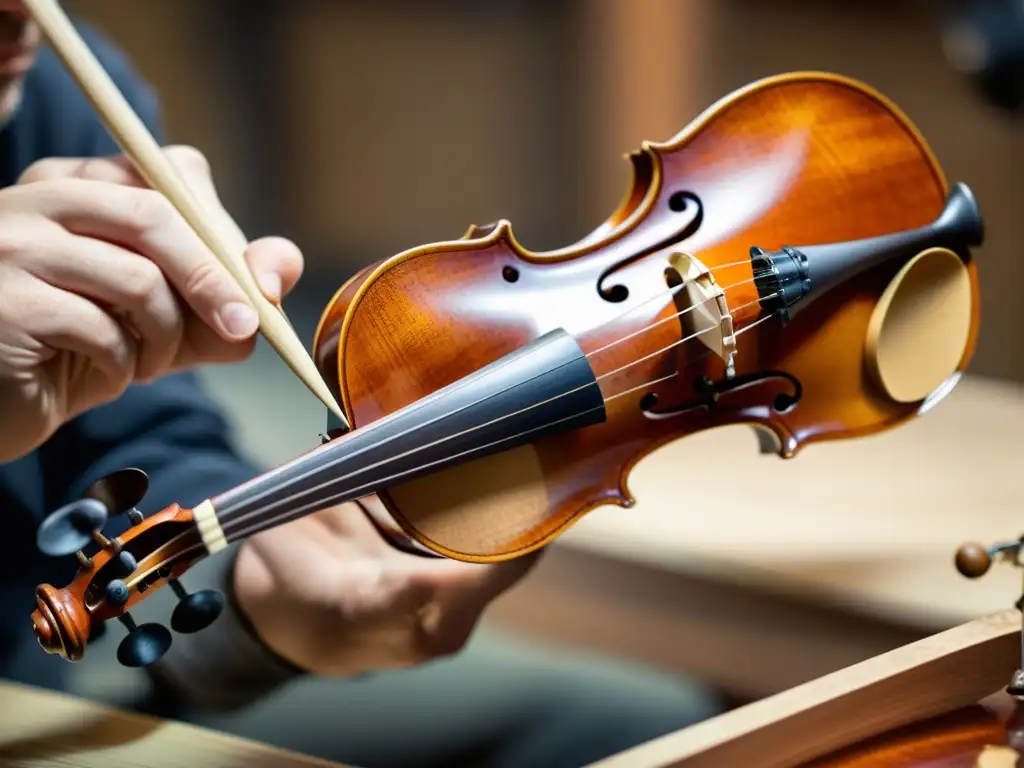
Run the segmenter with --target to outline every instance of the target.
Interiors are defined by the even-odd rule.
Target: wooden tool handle
[[[151,187],[165,195],[242,287],[258,313],[261,331],[285,362],[312,392],[348,427],[348,423],[313,361],[281,311],[263,295],[243,258],[247,244],[237,228],[204,209],[144,124],[128,103],[55,0],[26,0],[25,5],[98,113],[115,140]]]

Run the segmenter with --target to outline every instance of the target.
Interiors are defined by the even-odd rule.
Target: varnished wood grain
[[[900,265],[888,265],[865,274],[820,299],[785,328],[773,319],[738,337],[737,377],[782,371],[719,397],[712,410],[696,407],[667,419],[651,419],[640,410],[642,399],[656,397],[659,410],[697,405],[696,378],[722,379],[724,366],[696,341],[660,351],[682,339],[678,319],[640,330],[679,311],[666,292],[665,270],[674,251],[692,253],[712,269],[726,293],[739,332],[757,316],[752,271],[748,259],[749,249],[836,242],[885,234],[930,224],[941,211],[947,190],[944,176],[921,136],[895,106],[866,86],[835,76],[806,73],[768,79],[719,101],[669,143],[648,144],[631,156],[635,180],[620,205],[593,236],[561,251],[534,254],[517,242],[508,221],[470,230],[461,240],[415,248],[363,271],[341,290],[325,313],[315,340],[315,358],[358,428],[466,375],[553,328],[561,326],[577,337],[600,376],[649,355],[644,361],[600,381],[606,398],[637,388],[608,402],[608,422],[537,443],[550,513],[541,524],[523,528],[514,510],[506,513],[492,501],[513,492],[495,470],[473,464],[445,471],[451,488],[462,488],[472,474],[477,494],[464,504],[467,523],[489,519],[493,529],[473,548],[426,536],[414,484],[401,505],[387,492],[380,499],[408,535],[435,551],[458,559],[488,561],[519,555],[551,541],[582,514],[600,504],[632,505],[627,476],[636,462],[660,445],[704,429],[740,422],[755,425],[777,435],[780,455],[791,457],[811,442],[867,435],[896,425],[915,415],[920,403],[895,403],[865,373],[865,344],[872,310]],[[977,279],[973,262],[968,266],[975,303],[964,366],[973,352],[978,330]],[[794,387],[793,376],[803,392],[796,406],[782,413],[772,408],[776,395],[793,395]],[[702,205],[673,206],[681,192],[694,194]],[[483,475],[494,479],[493,493],[478,491]],[[680,467],[680,481],[699,482]],[[635,333],[626,344],[606,345]],[[674,374],[654,387],[644,384]]]
[[[1018,768],[1015,747],[1021,747],[1020,737],[1013,734],[1019,729],[1020,715],[1011,699],[1003,694],[940,716],[907,725],[806,764],[805,768]],[[987,752],[988,760],[980,759]]]
[[[343,768],[340,764],[305,756],[203,728],[126,712],[65,695],[8,682],[0,683],[0,764],[6,768],[169,768]]]

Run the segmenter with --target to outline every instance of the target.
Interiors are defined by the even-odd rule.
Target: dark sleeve
[[[40,451],[48,479],[49,507],[53,509],[79,497],[92,482],[108,473],[127,467],[137,467],[149,474],[150,488],[138,508],[145,514],[155,513],[174,501],[188,508],[253,476],[261,470],[236,450],[225,415],[192,373],[175,374],[150,384],[134,384],[116,401],[96,408],[65,425]],[[265,649],[246,624],[229,595],[228,606],[214,626],[194,635],[175,635],[171,651],[152,673],[155,681],[193,706],[233,707],[253,700],[299,673]],[[131,70],[126,58],[92,31],[85,37],[128,100],[162,143],[157,100],[147,85]],[[109,155],[119,149],[90,110],[84,113],[68,91],[62,104],[63,131],[74,125],[76,146],[84,146],[89,156]],[[212,584],[188,583],[192,590],[213,586],[230,589],[231,552],[217,554],[203,571]],[[128,526],[124,517],[111,521],[109,532],[113,536]]]

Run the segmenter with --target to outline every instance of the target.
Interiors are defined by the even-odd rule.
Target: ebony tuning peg
[[[165,655],[172,643],[171,633],[164,627],[156,623],[137,625],[129,613],[117,617],[129,632],[118,646],[117,658],[122,665],[130,667],[143,667],[153,664]],[[180,600],[172,615],[171,625],[175,631],[185,634],[197,632],[209,626],[219,615],[223,607],[223,596],[215,590],[204,590],[190,595],[177,580],[170,580],[170,585]],[[106,598],[111,605],[120,606],[127,602],[129,594],[127,586],[123,581],[115,580],[108,584]]]
[[[103,547],[108,543],[100,531],[108,519],[108,508],[98,499],[82,499],[61,507],[46,518],[37,531],[37,547],[45,554],[56,557],[74,554],[79,551],[91,541],[97,541]]]
[[[95,499],[103,503],[113,516],[126,512],[132,525],[138,525],[144,517],[135,507],[143,499],[148,489],[148,476],[141,470],[134,468],[126,468],[107,475],[94,482],[84,493],[84,498]]]
[[[37,547],[46,554],[55,557],[77,554],[83,565],[88,565],[89,560],[81,550],[92,540],[104,548],[111,546],[111,542],[100,532],[111,515],[127,512],[133,526],[142,522],[142,516],[135,507],[148,490],[148,477],[143,471],[133,468],[127,468],[110,474],[94,482],[86,491],[82,499],[63,506],[47,517],[37,531]],[[121,552],[123,567],[133,571],[135,566],[131,556]]]
[[[206,628],[216,620],[223,609],[224,599],[222,594],[209,588],[190,595],[177,579],[171,579],[169,584],[179,600],[171,618],[171,626],[174,631],[184,634],[194,633]]]
[[[130,614],[126,613],[118,616],[118,619],[128,631],[128,635],[119,644],[117,652],[118,661],[124,666],[133,667],[149,666],[159,660],[169,650],[172,640],[170,632],[164,627],[155,623],[136,624]],[[107,586],[105,598],[107,602],[117,608],[128,602],[129,592],[127,585],[122,580],[113,580]]]
[[[117,658],[122,665],[130,667],[142,667],[151,665],[160,659],[170,647],[172,640],[170,632],[164,627],[155,623],[146,623],[142,625],[136,625],[130,614],[126,613],[117,617],[128,631],[127,635],[120,643],[117,650]]]

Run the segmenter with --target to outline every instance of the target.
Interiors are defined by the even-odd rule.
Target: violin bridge
[[[978,756],[974,764],[973,768],[1017,768],[1019,756],[1016,750],[1011,747],[1003,745],[985,745]]]
[[[679,252],[670,254],[669,261],[682,279],[684,285],[675,295],[685,337],[695,337],[726,363],[726,378],[733,378],[735,371],[734,360],[736,348],[733,320],[723,288],[717,284],[713,275],[707,266],[691,255]]]

